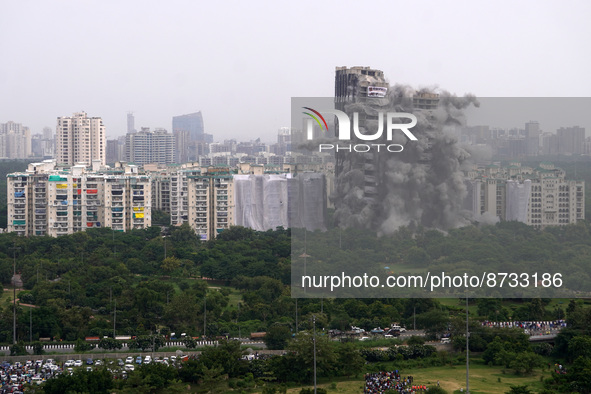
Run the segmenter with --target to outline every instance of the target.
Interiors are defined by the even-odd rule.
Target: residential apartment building
[[[228,168],[208,168],[207,171],[199,175],[189,175],[187,184],[188,190],[187,200],[188,202],[188,222],[195,231],[201,240],[209,240],[215,238],[219,233],[235,224],[233,215],[234,209],[234,187],[233,177]]]
[[[495,165],[474,169],[467,174],[467,183],[468,195],[465,207],[472,211],[475,218],[488,214],[496,217],[501,220],[516,220],[539,228],[550,226],[573,224],[584,219],[585,186],[583,181],[566,179],[564,171],[550,163],[541,163],[539,168],[522,167],[518,162],[506,167]]]
[[[54,161],[49,160],[42,163],[32,163],[26,172],[9,174],[7,178],[8,202],[8,231],[24,236],[46,235],[55,236],[70,234],[90,228],[107,227],[120,231],[149,227],[151,223],[151,184],[149,176],[137,174],[133,167],[129,167],[127,172],[121,171],[90,171],[84,166],[80,165],[65,169],[56,169]]]
[[[89,165],[95,160],[99,160],[103,167],[106,163],[106,130],[101,117],[88,117],[85,112],[79,112],[70,117],[57,117],[56,137],[55,156],[57,164],[71,166],[82,163]]]
[[[151,163],[166,164],[171,164],[175,162],[175,136],[162,129],[157,129],[154,131],[150,131],[149,128],[143,128],[138,132],[127,133],[125,143],[126,161],[138,165],[142,165]]]
[[[0,123],[0,158],[23,159],[32,155],[32,139],[30,129],[22,124],[10,121],[6,123]]]

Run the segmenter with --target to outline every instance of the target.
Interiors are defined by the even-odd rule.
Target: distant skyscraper
[[[93,160],[99,160],[102,165],[106,165],[106,131],[101,117],[88,117],[84,111],[78,113],[74,113],[72,117],[58,117],[56,131],[56,145],[55,150],[57,163],[65,165],[74,165],[77,163],[85,163],[90,166]]]
[[[32,144],[30,131],[28,127],[22,125],[22,124],[10,121],[6,123],[0,124],[0,157],[17,159],[30,157],[32,153]]]
[[[124,161],[125,159],[125,137],[121,137],[117,139],[111,139],[107,140],[107,144],[106,159],[108,164],[113,164],[117,162]]]
[[[526,148],[528,156],[536,156],[539,154],[540,146],[540,129],[538,121],[531,121],[525,124],[525,128]]]
[[[54,138],[52,130],[50,127],[44,127],[42,137],[42,156],[45,158],[49,158],[54,156]]]
[[[173,133],[181,130],[189,132],[189,139],[195,141],[199,141],[204,139],[204,128],[202,115],[200,111],[199,112],[183,115],[173,117]]]
[[[127,117],[127,133],[131,133],[136,131],[135,128],[134,123],[135,125],[135,119],[133,113],[134,112],[128,112]]]
[[[557,130],[558,144],[558,148],[559,154],[563,154],[570,155],[575,154],[575,155],[584,153],[585,129],[581,127],[577,126],[572,126],[574,127],[561,128]]]
[[[203,142],[208,142],[206,133],[205,135],[202,115],[200,111],[199,112],[183,115],[173,117],[173,133],[176,139],[176,156],[179,163],[180,163],[196,160],[198,159],[191,154],[196,150],[191,148],[196,141]]]

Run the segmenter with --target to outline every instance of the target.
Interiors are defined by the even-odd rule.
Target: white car
[[[131,356],[130,356],[126,358],[125,363],[128,364],[132,364],[134,362],[134,358]]]
[[[451,338],[441,338],[441,343],[443,344],[447,344],[451,343]]]
[[[82,360],[76,360],[74,364],[75,367],[81,367],[83,365]]]
[[[133,364],[126,364],[124,367],[126,371],[134,371],[135,368]]]
[[[366,341],[370,340],[370,338],[366,336],[362,336],[364,337],[359,338],[359,341]]]
[[[71,359],[67,360],[66,361],[64,364],[64,367],[71,367],[75,365],[75,361]]]
[[[146,355],[143,362],[145,364],[150,364],[152,361],[152,359],[150,355]]]

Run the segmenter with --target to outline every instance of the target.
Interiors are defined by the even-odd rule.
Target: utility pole
[[[204,300],[204,337],[206,337],[206,312],[207,314],[206,307],[206,295],[205,293]]]
[[[16,251],[20,249],[19,247],[16,247],[16,241],[11,249],[13,250],[13,307],[13,344],[17,344],[16,323]]]
[[[296,335],[298,332],[298,298],[296,298],[295,301],[295,329]]]
[[[466,295],[466,394],[469,394],[469,317],[468,302],[468,298]]]
[[[115,298],[114,307],[114,313],[113,330],[113,339],[116,339],[116,300]]]
[[[315,315],[313,315],[313,342],[314,362],[314,394],[318,393],[317,392],[317,375],[316,354],[316,338]]]
[[[416,330],[416,307],[413,307],[413,330]]]

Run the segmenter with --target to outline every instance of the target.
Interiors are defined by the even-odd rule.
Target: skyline
[[[258,1],[247,5],[236,2],[222,5],[204,4],[178,0],[162,4],[157,2],[65,1],[54,3],[26,1],[3,5],[3,22],[0,26],[0,47],[7,56],[0,66],[0,84],[4,92],[0,99],[0,123],[13,121],[30,127],[32,134],[40,133],[45,125],[55,130],[57,118],[81,111],[104,119],[109,140],[125,134],[127,111],[134,111],[137,127],[163,128],[172,132],[172,116],[202,111],[206,130],[217,142],[226,139],[274,141],[278,128],[290,125],[290,97],[326,97],[334,94],[334,71],[336,66],[370,66],[384,71],[391,84],[408,84],[415,88],[438,86],[460,96],[470,92],[480,97],[588,97],[591,91],[591,80],[585,76],[591,60],[584,48],[591,29],[584,21],[591,8],[585,1],[562,4],[550,2],[496,3],[490,6],[462,1],[412,4],[375,1],[365,17],[354,11],[359,6],[352,2],[335,2],[286,4]]]

